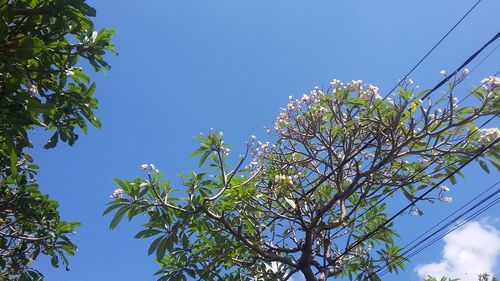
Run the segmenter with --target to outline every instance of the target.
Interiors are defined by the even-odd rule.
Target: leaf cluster
[[[60,140],[73,146],[79,136],[79,131],[86,133],[89,125],[100,127],[101,123],[94,113],[99,104],[93,95],[96,87],[82,67],[86,65],[97,71],[104,71],[111,68],[104,59],[104,55],[109,52],[116,53],[110,40],[115,31],[107,29],[95,31],[91,17],[96,16],[96,11],[83,0],[0,0],[0,203],[0,212],[2,216],[0,223],[0,248],[2,259],[0,266],[0,276],[13,280],[38,280],[43,275],[35,270],[29,268],[29,264],[40,254],[52,256],[52,265],[58,267],[60,258],[66,267],[67,261],[64,253],[72,255],[77,247],[69,240],[69,236],[78,224],[65,222],[60,219],[57,209],[57,203],[41,193],[34,177],[37,169],[30,155],[25,152],[26,148],[33,147],[29,137],[29,132],[38,128],[54,132],[43,147],[54,148]]]

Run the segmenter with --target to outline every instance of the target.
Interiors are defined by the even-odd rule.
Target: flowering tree
[[[253,138],[247,144],[246,151],[234,165],[230,164],[229,145],[223,142],[223,134],[212,131],[205,135],[196,136],[202,145],[192,154],[199,157],[200,170],[182,175],[183,187],[174,187],[154,165],[142,165],[146,177],[129,180],[114,179],[118,187],[104,214],[115,211],[110,228],[115,228],[125,215],[129,219],[144,213],[149,219],[135,238],[155,237],[147,253],[156,255],[157,262],[161,265],[159,280],[184,280],[190,277],[197,280],[286,280],[299,271],[308,280],[323,280],[339,277],[361,280],[379,280],[375,272],[384,266],[393,272],[403,268],[405,260],[394,240],[397,235],[392,223],[384,224],[389,216],[384,197],[400,195],[410,202],[410,214],[421,215],[417,200],[422,193],[448,177],[455,184],[455,170],[486,147],[491,147],[475,159],[489,173],[488,160],[499,169],[499,145],[494,145],[500,134],[498,129],[479,129],[475,123],[486,116],[495,116],[500,111],[500,79],[493,76],[482,81],[482,85],[469,91],[476,101],[475,106],[464,106],[453,96],[457,86],[469,73],[465,72],[450,78],[449,91],[432,101],[428,91],[415,92],[411,80],[404,81],[392,98],[382,99],[375,86],[353,81],[346,84],[334,79],[327,90],[315,89],[300,99],[290,98],[288,105],[280,113],[270,134],[274,142],[260,142]],[[443,186],[422,199],[427,201],[438,200],[451,203],[451,198],[445,195],[448,188]]]
[[[28,133],[36,128],[54,131],[44,148],[54,148],[59,140],[73,145],[78,138],[79,129],[86,133],[88,125],[100,127],[100,120],[93,114],[99,104],[94,97],[95,85],[77,64],[82,57],[98,72],[110,69],[103,57],[107,51],[115,52],[110,39],[115,31],[104,29],[99,32],[95,31],[91,19],[97,12],[82,0],[9,0],[0,2],[0,272],[0,280],[41,280],[42,274],[29,266],[41,254],[50,256],[52,265],[56,267],[61,263],[67,267],[66,254],[73,255],[76,249],[69,236],[80,223],[74,222],[66,222],[60,219],[57,201],[52,200],[40,191],[35,176],[38,169],[32,158],[25,150],[32,146]]]
[[[485,273],[478,275],[478,281],[497,281],[499,280],[495,277],[489,278],[490,276],[489,274]],[[440,279],[439,280],[431,276],[429,276],[423,281],[460,281],[460,279],[455,279],[444,277],[443,277]]]

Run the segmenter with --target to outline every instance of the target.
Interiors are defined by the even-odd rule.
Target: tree
[[[420,201],[451,201],[451,197],[445,196],[448,187],[443,186],[428,194],[424,194],[448,178],[453,184],[457,181],[456,174],[464,176],[457,168],[473,158],[489,173],[488,161],[498,168],[500,130],[478,128],[475,123],[488,116],[496,116],[500,108],[500,78],[490,77],[482,81],[482,85],[469,91],[476,101],[475,106],[465,106],[455,98],[456,86],[466,78],[468,71],[450,78],[449,92],[433,100],[429,91],[416,92],[410,80],[404,81],[392,98],[382,99],[375,86],[353,81],[346,84],[334,79],[327,90],[314,89],[299,100],[291,97],[287,106],[280,113],[270,134],[276,139],[273,143],[248,140],[245,154],[235,163],[229,156],[230,146],[223,141],[223,134],[215,131],[195,137],[202,145],[191,155],[199,157],[200,171],[182,174],[182,187],[174,187],[154,165],[141,165],[146,176],[128,180],[113,179],[118,185],[104,214],[115,211],[110,227],[114,229],[125,216],[130,220],[140,214],[149,218],[135,238],[155,237],[147,252],[155,255],[160,267],[158,280],[185,280],[190,277],[196,280],[285,280],[300,271],[307,280],[323,280],[340,277],[358,280],[380,280],[376,271],[384,267],[396,272],[404,267],[405,260],[394,239],[398,234],[389,218],[385,197],[402,197],[409,201],[408,213],[421,216]]]
[[[489,281],[490,279],[490,275],[486,273],[484,273],[478,275],[478,281]],[[458,281],[461,279],[453,279],[445,277],[442,277],[439,281]],[[436,278],[432,277],[433,276],[429,276],[423,281],[438,281]],[[499,280],[495,277],[492,277],[491,281],[497,281]]]
[[[73,146],[78,137],[79,130],[87,132],[88,123],[100,128],[100,121],[94,114],[98,104],[94,96],[95,87],[84,70],[77,65],[82,57],[96,72],[110,69],[103,57],[107,51],[115,52],[110,40],[114,31],[106,29],[96,32],[90,17],[96,16],[96,11],[82,0],[2,0],[0,4],[0,204],[0,280],[42,280],[42,274],[29,266],[41,254],[50,256],[53,266],[58,267],[60,260],[67,268],[68,262],[65,254],[74,255],[76,247],[69,237],[80,223],[63,221],[60,217],[57,201],[51,199],[40,191],[35,176],[38,169],[25,149],[32,147],[28,132],[39,128],[54,131],[44,148],[54,148],[60,140]]]

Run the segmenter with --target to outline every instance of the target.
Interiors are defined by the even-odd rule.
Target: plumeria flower
[[[453,201],[452,197],[447,196],[443,196],[445,197],[440,198],[441,201],[445,203],[451,203]]]
[[[410,210],[410,215],[415,216],[420,216],[422,215],[421,211],[417,208],[412,208],[411,212]]]
[[[483,88],[484,88],[490,92],[492,92],[498,89],[500,89],[500,77],[491,76],[489,77],[484,79],[480,82],[483,84]]]
[[[479,130],[480,136],[478,142],[483,145],[487,145],[494,141],[498,138],[500,137],[500,130],[497,128],[487,128]]]
[[[67,76],[71,76],[75,74],[74,69],[72,68],[68,69],[67,69],[64,71]]]
[[[39,93],[38,92],[38,88],[34,85],[31,85],[29,89],[29,92],[34,95],[35,94]]]
[[[147,169],[148,165],[146,164],[142,164],[141,167],[141,169],[145,171]]]
[[[293,183],[292,177],[291,176],[281,175],[276,175],[275,177],[275,181],[277,184],[284,185],[292,185]]]
[[[123,190],[120,188],[119,188],[115,190],[114,191],[111,196],[111,198],[113,198],[117,199],[122,198]]]

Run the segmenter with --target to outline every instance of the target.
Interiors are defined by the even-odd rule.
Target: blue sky
[[[358,79],[377,85],[384,95],[476,1],[455,0],[389,1],[261,1],[190,1],[127,1],[89,1],[97,10],[96,27],[116,28],[118,32],[114,40],[120,55],[108,57],[113,69],[104,76],[99,73],[91,75],[97,83],[96,95],[100,104],[98,115],[104,124],[100,130],[92,129],[72,147],[62,145],[48,152],[40,147],[48,135],[41,131],[33,135],[36,148],[32,153],[41,167],[39,177],[41,189],[59,201],[63,219],[83,222],[75,238],[80,250],[71,260],[71,271],[51,268],[48,261],[43,259],[35,264],[50,280],[80,281],[87,280],[157,280],[151,275],[158,269],[152,257],[147,256],[148,241],[132,238],[139,229],[139,223],[123,224],[113,231],[108,228],[110,217],[100,217],[114,187],[111,177],[130,178],[140,175],[140,163],[153,163],[169,177],[194,169],[198,165],[188,157],[197,144],[191,136],[213,128],[223,131],[235,154],[244,149],[244,142],[253,134],[265,139],[263,125],[271,126],[281,106],[286,105],[289,95],[300,96],[315,86],[327,85],[332,78],[348,81]],[[498,17],[500,1],[484,0],[411,77],[422,89],[430,88],[440,80],[439,70],[452,70],[500,29]],[[452,187],[453,204],[423,205],[425,215],[421,217],[403,217],[396,222],[404,241],[409,241],[465,201],[499,179],[498,172],[487,176],[475,165],[466,171],[467,180]],[[405,273],[384,280],[419,280],[413,268],[418,264],[440,262],[444,242],[440,242],[415,258]],[[478,84],[481,79],[500,70],[500,51],[497,51],[471,74],[467,84]],[[500,229],[498,207],[484,214],[490,224]]]

